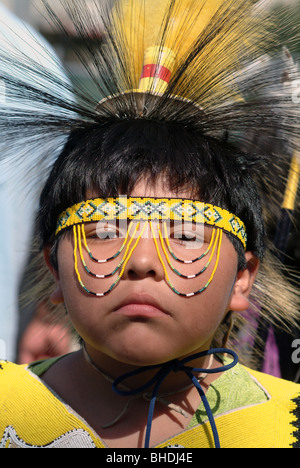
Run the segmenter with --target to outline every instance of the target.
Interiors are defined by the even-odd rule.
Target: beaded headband
[[[90,222],[94,222],[106,220],[124,220],[147,221],[176,221],[198,223],[216,227],[225,231],[237,237],[242,243],[245,250],[246,248],[247,237],[245,224],[235,215],[226,210],[216,206],[198,201],[186,199],[154,198],[141,198],[121,196],[117,198],[96,198],[81,202],[70,207],[59,216],[56,231],[56,235],[66,228],[76,225]]]

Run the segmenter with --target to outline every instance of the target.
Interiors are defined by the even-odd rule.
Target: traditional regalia
[[[174,293],[188,300],[212,287],[219,260],[223,234],[229,236],[242,260],[244,251],[251,252],[263,262],[252,295],[252,310],[269,323],[297,324],[299,297],[297,289],[285,279],[276,249],[283,249],[280,241],[275,247],[270,236],[281,216],[283,231],[296,207],[299,172],[299,107],[292,100],[293,85],[298,80],[298,71],[287,48],[278,51],[278,32],[284,25],[269,15],[266,3],[245,0],[122,0],[100,7],[98,2],[60,0],[78,34],[86,39],[83,49],[78,52],[80,60],[95,86],[93,94],[77,85],[72,89],[67,81],[17,50],[12,54],[1,53],[0,78],[7,83],[9,108],[0,114],[1,144],[14,151],[17,142],[29,142],[32,147],[43,147],[45,154],[32,164],[33,169],[43,162],[47,173],[49,156],[57,150],[57,138],[93,131],[105,132],[102,149],[104,166],[114,165],[117,161],[107,156],[115,142],[110,139],[110,127],[126,123],[138,134],[140,121],[171,128],[184,128],[210,149],[211,167],[207,161],[204,181],[219,187],[227,185],[227,199],[214,193],[210,200],[155,198],[118,197],[113,187],[101,197],[73,197],[80,164],[86,164],[79,153],[73,169],[76,176],[64,187],[64,173],[70,152],[76,152],[76,141],[71,138],[51,172],[52,184],[57,184],[51,207],[49,200],[50,184],[48,179],[41,197],[39,216],[42,245],[56,244],[64,233],[71,230],[74,237],[74,273],[83,292],[100,300],[118,287],[128,263],[146,228],[152,231],[157,254],[164,268],[166,283]],[[213,395],[205,395],[193,373],[214,371],[188,367],[188,360],[160,364],[151,398],[145,446],[149,447],[154,407],[162,380],[171,372],[185,371],[198,390],[207,418],[197,416],[187,431],[163,443],[159,446],[209,447],[215,445],[251,447],[290,447],[299,445],[299,389],[297,385],[273,379],[237,365],[237,354],[230,349],[234,346],[246,364],[249,353],[238,346],[244,329],[242,315],[235,318],[229,313],[214,340],[215,348],[205,354],[226,354],[218,371],[231,376],[231,387],[240,388],[245,398],[212,410]],[[2,363],[0,373],[5,383],[0,392],[0,435],[2,446],[53,446],[62,443],[105,447],[90,427],[54,396],[38,379],[43,374],[34,366],[25,369]],[[213,227],[214,232],[206,252],[197,257],[189,250],[184,259],[172,247],[167,226],[178,221]],[[105,258],[97,258],[90,248],[84,229],[85,224],[104,220],[125,225],[124,240],[117,251]],[[27,399],[28,411],[22,421],[8,412],[19,403],[24,407],[15,380],[25,380],[34,398],[34,406]],[[40,432],[37,420],[30,422],[37,401],[46,401],[50,420],[60,424],[49,423],[47,430]],[[174,274],[185,280],[199,278],[207,271],[211,274],[196,290],[180,289],[172,279]],[[87,256],[96,264],[106,264],[118,257],[120,261],[112,272],[94,273],[87,264]],[[43,0],[52,21],[68,34],[68,30],[48,2]],[[188,160],[183,147],[180,161],[168,162],[168,168],[182,167],[182,177]],[[155,167],[161,155],[144,157],[145,167]],[[128,396],[133,391],[119,389],[127,375],[114,382],[115,391]],[[88,277],[99,280],[97,290],[89,286]],[[198,270],[192,268],[205,257],[208,261]],[[22,70],[30,70],[31,81],[24,80]],[[153,221],[160,221],[163,230],[155,232]],[[263,224],[255,208],[261,203]],[[181,273],[180,264],[191,269],[188,273]],[[13,73],[6,73],[7,64],[11,65]],[[110,279],[109,287],[100,287],[105,282]],[[222,400],[228,392],[220,389]],[[26,101],[31,103],[30,113],[26,108]],[[149,131],[149,141],[156,136]],[[123,161],[127,156],[125,143]],[[139,233],[138,224],[145,226]],[[99,30],[104,36],[99,42]]]

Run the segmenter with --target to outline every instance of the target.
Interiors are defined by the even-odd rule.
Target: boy
[[[286,100],[281,94],[262,104],[254,98],[246,103],[242,94],[256,89],[255,81],[239,73],[250,52],[259,51],[262,31],[258,12],[253,14],[250,1],[196,2],[190,0],[170,2],[119,2],[104,19],[108,41],[99,56],[93,51],[92,57],[103,72],[100,86],[107,96],[93,111],[81,110],[81,119],[67,121],[64,115],[55,122],[50,112],[41,124],[42,130],[72,128],[68,142],[54,164],[41,195],[38,220],[45,260],[55,280],[51,302],[64,304],[83,347],[76,353],[24,367],[2,362],[0,377],[2,381],[0,419],[3,447],[156,447],[297,447],[299,386],[266,376],[238,365],[236,353],[227,348],[234,317],[250,307],[249,297],[266,250],[264,211],[266,204],[271,210],[276,197],[266,177],[272,162],[254,154],[241,149],[248,144],[246,130],[258,132],[257,111],[265,120],[265,137],[271,136],[279,115],[285,111]],[[257,297],[264,306],[259,289],[263,281],[270,282],[265,262],[256,285]],[[280,312],[293,321],[292,296],[287,290],[285,309]],[[76,16],[79,25],[95,31],[94,15],[82,20]],[[142,54],[134,48],[138,45],[146,51],[144,65],[139,69]],[[279,316],[274,297],[270,314]],[[65,3],[77,15],[82,7]],[[154,48],[146,46],[152,33],[155,37]],[[284,123],[292,134],[295,120]],[[143,68],[137,89],[135,74]],[[276,288],[285,283],[278,274]],[[156,26],[147,24],[152,15]],[[42,96],[50,106],[50,96]],[[273,292],[265,290],[268,299]],[[266,200],[260,194],[263,187]]]

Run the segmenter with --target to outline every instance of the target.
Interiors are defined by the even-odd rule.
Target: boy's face
[[[165,269],[159,258],[156,246],[150,234],[140,239],[127,264],[119,284],[106,296],[101,298],[90,295],[83,290],[79,283],[74,270],[74,240],[72,236],[65,236],[60,240],[58,250],[58,272],[54,272],[56,279],[56,290],[52,298],[56,303],[63,300],[75,328],[91,350],[105,354],[120,362],[138,366],[158,364],[208,349],[219,325],[228,311],[244,311],[249,305],[247,298],[254,280],[258,265],[251,254],[246,254],[249,268],[243,272],[237,272],[237,253],[228,238],[224,234],[221,246],[219,263],[212,283],[202,294],[189,298],[179,296],[170,289],[165,280]],[[138,183],[131,195],[142,197],[160,197],[189,198],[189,193],[170,193],[162,182],[151,187],[144,182]],[[179,290],[196,291],[209,280],[209,271],[193,279],[176,278],[168,264],[165,267]],[[99,279],[90,277],[80,266],[81,276],[92,291],[105,291],[112,285],[113,278]],[[108,274],[120,260],[110,265],[94,265],[91,259],[85,259],[89,268],[98,274]],[[183,274],[190,275],[190,265],[181,265],[180,269]],[[208,243],[213,228],[208,228],[206,234]],[[95,226],[89,225],[88,230],[95,230]]]

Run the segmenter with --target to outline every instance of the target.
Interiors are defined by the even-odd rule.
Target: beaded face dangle
[[[244,223],[236,216],[224,209],[197,201],[183,199],[119,197],[103,199],[99,198],[88,200],[73,206],[62,213],[58,220],[56,235],[68,228],[72,227],[74,239],[74,267],[80,286],[89,294],[99,297],[107,296],[118,284],[124,274],[127,265],[141,239],[150,235],[153,240],[157,254],[163,268],[166,282],[173,292],[182,297],[192,297],[205,291],[213,280],[219,263],[223,235],[223,231],[228,232],[237,237],[246,249],[246,231]],[[170,274],[183,280],[196,279],[209,270],[211,271],[204,285],[195,291],[188,293],[178,290],[171,281]],[[87,276],[101,280],[115,279],[104,292],[93,292],[84,283],[80,270]],[[102,264],[102,274],[95,273],[88,264]],[[116,264],[109,268],[112,263]]]

